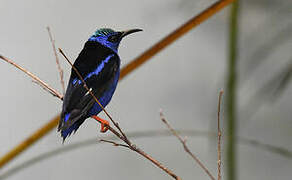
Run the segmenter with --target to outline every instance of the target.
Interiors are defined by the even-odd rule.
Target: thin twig
[[[191,152],[186,144],[186,139],[184,139],[178,135],[178,133],[173,129],[164,116],[162,111],[160,111],[160,118],[162,121],[172,133],[182,144],[185,151],[196,161],[199,165],[207,174],[212,180],[215,180],[214,176],[209,172],[209,171],[197,157]]]
[[[100,142],[104,142],[112,144],[115,146],[119,146],[124,147],[131,149],[128,145],[123,144],[114,142],[114,141],[102,139],[100,139]]]
[[[44,90],[53,96],[57,97],[56,96],[56,95],[44,86],[42,86],[44,85],[39,82],[33,79],[32,78],[32,82],[38,85]]]
[[[126,147],[136,152],[152,162],[153,163],[158,167],[177,180],[181,180],[181,178],[179,177],[170,170],[162,165],[161,163],[140,149],[134,144],[130,141],[122,130],[119,126],[112,118],[107,112],[102,105],[97,99],[96,97],[88,87],[86,83],[81,75],[78,70],[74,66],[61,49],[59,47],[59,50],[60,52],[71,66],[72,68],[76,73],[82,82],[87,91],[89,92],[94,99],[99,105],[106,114],[111,121],[114,125],[120,132],[121,133],[118,132],[114,129],[111,126],[107,125],[106,126],[110,131],[127,144],[129,146],[123,145],[121,146]]]
[[[49,36],[51,42],[55,57],[57,66],[59,73],[61,86],[62,88],[63,96],[65,93],[65,88],[63,74],[63,69],[61,67],[59,59],[57,53],[55,45],[55,40],[54,40],[51,32],[50,27],[47,27],[47,29]]]
[[[217,162],[218,168],[218,180],[221,180],[221,137],[222,135],[220,127],[220,116],[221,104],[222,96],[224,92],[223,90],[220,90],[218,102],[218,106],[217,121],[217,131],[218,135],[217,133],[218,143],[218,164]]]
[[[29,76],[34,80],[38,82],[43,87],[47,89],[53,96],[57,97],[62,100],[63,98],[63,97],[58,91],[54,89],[50,86],[35,75],[29,71],[17,64],[10,59],[1,55],[0,54],[0,58],[9,63],[23,72]]]
[[[145,158],[152,162],[154,164],[159,168],[161,169],[171,176],[175,179],[177,180],[181,180],[181,178],[175,174],[170,170],[164,166],[158,161],[146,153],[142,150],[138,148],[135,144],[131,143],[129,139],[125,136],[120,135],[117,131],[115,131],[112,127],[108,126],[108,129],[113,133],[120,139],[124,141],[129,147],[131,150],[136,152],[141,155]],[[127,138],[125,140],[124,136],[125,137]]]

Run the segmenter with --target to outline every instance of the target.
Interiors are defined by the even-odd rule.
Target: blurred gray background
[[[116,1],[92,1],[58,0],[36,1],[31,0],[21,1],[0,0],[0,53],[28,69],[57,89],[61,90],[55,60],[46,27],[50,26],[58,47],[62,48],[73,61],[88,38],[97,28],[108,27],[118,30],[133,28],[143,28],[143,32],[132,35],[123,40],[119,49],[120,56],[124,65],[183,23],[216,1],[204,0],[193,1],[185,0],[136,1],[132,0]],[[217,97],[220,89],[225,87],[228,46],[229,7],[225,9],[184,36],[119,83],[118,88],[107,110],[126,132],[156,130],[166,130],[165,125],[159,120],[159,109],[162,108],[168,121],[176,128],[216,132]],[[267,0],[252,1],[246,0],[240,4],[239,70],[238,95],[238,133],[240,137],[252,139],[270,145],[292,150],[292,123],[291,119],[292,89],[288,81],[281,85],[283,77],[289,76],[287,68],[291,65],[292,31],[292,1],[281,0],[277,1]],[[96,144],[53,156],[11,175],[6,179],[41,179],[45,180],[62,179],[170,179],[170,177],[134,152],[107,144]],[[0,152],[1,156],[61,111],[61,101],[44,91],[18,70],[4,62],[0,61],[1,82],[0,97],[1,118],[0,123]],[[291,157],[239,142],[238,147],[238,179],[261,179],[272,180],[276,179],[287,180],[291,179],[292,161]],[[136,144],[185,179],[210,179],[190,158],[175,137],[132,138]],[[63,146],[59,132],[53,131],[0,171],[0,175],[12,168],[40,154],[78,142],[102,136],[99,132],[99,126],[93,119],[88,119],[81,127],[76,134],[69,137]],[[217,167],[216,138],[190,136],[187,144],[215,176]],[[66,83],[71,69],[59,55],[65,74]],[[224,122],[224,109],[222,119]]]

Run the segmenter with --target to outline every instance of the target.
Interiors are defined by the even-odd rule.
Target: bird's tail
[[[64,142],[66,138],[72,134],[72,132],[76,132],[80,126],[85,120],[87,118],[78,118],[78,120],[73,123],[74,124],[69,125],[65,122],[69,122],[68,121],[70,117],[69,115],[65,115],[63,118],[62,116],[58,127],[58,131],[62,132],[61,133],[62,139],[63,137],[63,142]]]

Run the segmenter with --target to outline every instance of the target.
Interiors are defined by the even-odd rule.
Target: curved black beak
[[[121,38],[122,38],[128,35],[136,32],[143,31],[142,29],[132,29],[130,30],[122,31],[122,33]]]

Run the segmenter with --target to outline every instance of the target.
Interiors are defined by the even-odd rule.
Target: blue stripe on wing
[[[68,114],[65,114],[64,121],[65,124],[68,120],[70,116],[70,113],[66,113]]]
[[[107,62],[115,55],[113,54],[112,54],[108,56],[107,55],[106,59],[103,60],[97,67],[93,72],[88,73],[86,77],[83,79],[85,80],[89,78],[94,75],[97,75],[101,72],[105,65],[105,63],[109,63]],[[83,82],[77,78],[74,78],[72,82],[74,86],[78,81],[78,84],[80,84]]]

